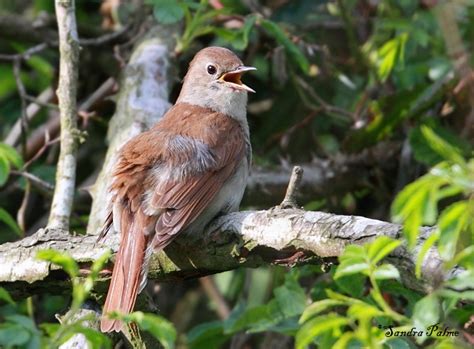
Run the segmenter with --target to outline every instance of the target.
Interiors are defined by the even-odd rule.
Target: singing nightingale
[[[245,66],[232,51],[219,47],[209,47],[198,52],[191,62],[176,103],[153,128],[134,137],[123,146],[113,173],[113,179],[110,188],[113,197],[102,234],[112,230],[120,234],[120,245],[116,258],[101,321],[101,332],[122,331],[123,322],[109,319],[106,314],[113,311],[129,313],[133,310],[138,293],[146,286],[148,265],[152,252],[163,249],[180,233],[199,234],[212,219],[219,215],[238,210],[246,185],[251,159],[251,148],[246,114],[247,92],[256,92],[241,82],[241,74],[256,68]]]

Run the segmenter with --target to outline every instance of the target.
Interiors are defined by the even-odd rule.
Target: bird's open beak
[[[255,90],[242,83],[241,79],[241,75],[246,72],[251,71],[258,70],[254,67],[245,66],[241,66],[236,69],[222,74],[219,79],[222,82],[224,82],[231,85],[233,88],[250,92],[255,93]]]

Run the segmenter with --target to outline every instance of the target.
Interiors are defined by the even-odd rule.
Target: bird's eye
[[[208,65],[207,66],[207,71],[210,75],[214,75],[217,71],[217,69],[214,65],[210,64]]]

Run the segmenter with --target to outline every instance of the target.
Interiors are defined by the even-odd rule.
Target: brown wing
[[[119,249],[115,259],[114,267],[105,303],[103,309],[103,315],[116,310],[121,313],[130,313],[133,309],[137,296],[145,280],[144,267],[146,263],[146,253],[154,226],[157,218],[144,214],[142,205],[143,183],[151,166],[160,155],[159,146],[153,141],[156,135],[149,131],[139,135],[131,140],[123,147],[117,164],[113,174],[113,181],[110,189],[114,194],[112,207],[105,223],[104,233],[113,226],[120,233],[121,237]],[[121,331],[123,327],[122,321],[109,319],[104,316],[101,320],[100,327],[102,332]]]
[[[184,164],[171,160],[172,167],[163,170],[169,172],[171,176],[161,176],[155,183],[155,190],[149,202],[150,208],[162,212],[157,221],[153,243],[155,248],[161,248],[167,245],[176,234],[191,224],[208,205],[235,171],[237,167],[244,158],[246,147],[245,138],[241,127],[235,120],[221,114],[203,108],[186,105],[185,112],[181,112],[179,107],[168,120],[172,120],[175,115],[181,121],[195,126],[191,128],[182,127],[182,130],[179,147],[187,150],[187,154],[193,154],[190,158],[175,156],[174,159],[180,157],[179,161],[185,160]],[[169,151],[177,150],[172,147]],[[197,122],[191,122],[194,118]],[[189,171],[185,168],[189,166]]]
[[[149,233],[153,231],[156,218],[145,215],[141,206],[141,197],[143,193],[143,182],[147,175],[148,170],[154,158],[153,153],[148,145],[152,139],[150,132],[145,132],[134,138],[125,145],[121,152],[120,159],[113,173],[114,180],[110,189],[114,192],[113,207],[107,218],[105,231],[109,229],[112,225],[120,232],[121,238],[119,249],[115,259],[114,267],[105,303],[103,309],[104,314],[114,311],[127,314],[132,311],[143,280],[143,267],[146,262],[146,251],[151,237]],[[102,316],[100,328],[102,332],[121,331],[124,323],[118,320],[113,320]],[[149,152],[144,152],[145,148]]]

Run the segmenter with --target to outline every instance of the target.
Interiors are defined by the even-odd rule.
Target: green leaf
[[[75,334],[79,333],[85,336],[88,342],[90,343],[92,348],[111,348],[111,341],[105,334],[93,329],[76,324],[68,326],[68,330]],[[63,343],[69,339],[68,336],[64,336],[62,343]]]
[[[303,325],[296,335],[296,349],[304,349],[307,345],[311,344],[316,337],[322,334],[327,331],[331,331],[335,330],[339,331],[341,327],[346,325],[349,323],[349,319],[333,314],[322,316],[314,318],[303,324]]]
[[[415,305],[414,310],[412,318],[413,324],[418,330],[422,330],[426,329],[430,326],[438,323],[440,316],[440,306],[438,297],[434,294],[429,294],[431,295],[426,296],[419,301]]]
[[[22,236],[22,231],[15,221],[7,211],[2,208],[0,208],[0,221],[5,223],[9,228],[19,236]]]
[[[38,326],[50,337],[53,337],[57,332],[61,326],[60,324],[56,323],[43,323]]]
[[[17,168],[21,168],[23,165],[23,161],[16,149],[4,143],[0,143],[0,157],[3,155],[7,160]]]
[[[398,194],[392,206],[392,214],[395,221],[400,222],[409,220],[412,216],[416,216],[418,220],[422,220],[423,216],[432,217],[434,214],[428,210],[433,209],[431,204],[427,205],[427,201],[431,199],[430,194],[434,187],[439,187],[442,183],[441,179],[428,174],[428,175],[423,176],[407,186]]]
[[[352,260],[345,260],[344,262],[340,263],[336,270],[336,272],[334,276],[335,280],[343,276],[361,273],[367,273],[370,268],[369,264],[365,262],[359,263],[352,263]]]
[[[294,316],[299,315],[303,312],[306,306],[306,297],[305,292],[299,284],[296,278],[292,274],[287,274],[284,284],[274,290],[275,298],[278,305],[280,311],[284,317],[290,317]]]
[[[438,187],[444,183],[443,179],[428,174],[422,177],[405,187],[397,196],[391,208],[393,220],[397,222],[404,222],[404,232],[408,242],[409,248],[414,246],[419,233],[419,228],[423,222],[423,218],[428,219],[433,219],[436,215],[436,195],[432,195]]]
[[[378,74],[381,80],[384,81],[387,79],[397,62],[397,61],[403,64],[404,60],[404,55],[405,45],[408,38],[408,33],[404,33],[388,41],[379,49],[378,53],[379,57],[378,68]]]
[[[6,290],[2,287],[0,287],[0,300],[2,300],[12,305],[15,305],[15,303],[11,297],[7,290]]]
[[[433,232],[423,244],[417,256],[417,258],[415,270],[415,274],[417,278],[421,278],[422,267],[424,259],[427,253],[438,239],[439,239],[439,233],[437,232]]]
[[[466,166],[466,164],[460,149],[453,146],[441,137],[435,133],[432,129],[427,126],[423,125],[421,128],[421,132],[428,142],[429,146],[445,160],[453,162],[461,166]]]
[[[355,319],[368,318],[372,319],[374,317],[383,316],[384,314],[383,312],[376,307],[364,302],[360,302],[350,306],[347,312],[348,317]]]
[[[198,349],[219,348],[231,335],[224,334],[223,321],[212,321],[214,322],[205,323],[197,326],[190,330],[187,335],[187,339],[189,347],[193,349]]]
[[[243,27],[241,31],[241,40],[239,44],[234,43],[233,45],[236,49],[241,50],[243,50],[247,48],[251,31],[256,21],[257,17],[256,15],[250,15],[245,18],[245,22]]]
[[[415,246],[417,238],[419,233],[419,229],[422,223],[421,214],[420,216],[419,211],[415,211],[407,217],[405,222],[403,231],[409,247],[412,248]]]
[[[278,43],[284,47],[290,59],[298,65],[302,71],[306,74],[309,72],[309,63],[306,57],[296,45],[291,41],[283,30],[279,25],[274,22],[265,19],[261,19],[260,22],[261,26],[272,36],[273,36]]]
[[[395,240],[385,236],[380,236],[375,240],[367,245],[366,246],[367,250],[367,254],[369,258],[373,265],[374,265],[380,261],[397,248],[401,243],[401,241]]]
[[[422,126],[411,129],[409,135],[410,144],[413,150],[414,156],[417,161],[432,166],[446,159],[433,149],[433,146],[430,139],[426,137],[422,130]],[[435,123],[430,118],[429,125],[425,124],[423,127],[429,127],[429,129],[446,143],[450,144],[454,148],[461,154],[466,154],[469,152],[470,146],[467,142],[451,131]]]
[[[387,79],[394,66],[395,66],[397,54],[398,49],[397,40],[393,39],[384,44],[379,51],[380,60],[378,68],[378,74],[381,80],[384,81]]]
[[[376,268],[374,272],[374,275],[375,279],[379,280],[394,279],[400,279],[400,275],[398,269],[393,266],[394,265],[388,264],[382,264],[382,265]]]
[[[279,313],[277,301],[273,300],[269,304],[252,307],[246,309],[236,317],[228,322],[226,320],[224,332],[226,334],[236,333],[241,330],[249,328],[263,330],[271,326],[276,324],[283,319],[283,315]]]
[[[411,347],[409,343],[403,339],[399,338],[392,338],[388,340],[385,344],[387,347],[387,349],[410,349]]]
[[[454,265],[458,264],[458,265],[467,269],[474,269],[474,245],[471,245],[458,253],[455,257],[451,263],[446,263],[448,264],[447,269],[452,268]]]
[[[77,282],[80,281],[76,278],[73,278],[72,281],[73,285],[72,292],[72,300],[71,309],[77,310],[86,299],[88,295],[88,288],[86,284],[85,283]]]
[[[343,253],[339,258],[341,262],[348,259],[364,261],[366,257],[366,252],[363,246],[357,245],[350,245],[345,248],[345,249]]]
[[[177,334],[175,329],[172,323],[160,316],[149,314],[145,314],[141,312],[135,312],[126,316],[127,321],[131,321],[136,322],[141,329],[147,331],[151,334],[162,344],[165,349],[171,349],[175,347],[174,343],[175,343]]]
[[[355,334],[352,332],[346,332],[340,336],[338,340],[336,341],[332,347],[332,349],[343,349],[352,348],[352,346],[349,346],[349,343],[355,338]]]
[[[349,297],[339,293],[335,292],[330,289],[326,289],[326,293],[328,297],[328,298],[341,301],[349,305],[360,303],[361,301],[357,299]]]
[[[25,329],[21,325],[9,323],[0,324],[0,346],[8,347],[19,346],[25,344],[30,340],[31,336],[30,332]]]
[[[3,64],[1,65],[0,66],[0,99],[5,100],[5,97],[14,92],[17,91],[17,87],[11,64]]]
[[[352,274],[334,279],[338,288],[347,294],[349,294],[356,298],[361,298],[365,290],[365,283],[367,276],[362,274]]]
[[[469,219],[469,206],[467,201],[461,201],[453,204],[444,210],[440,216],[438,224],[439,234],[438,249],[441,256],[444,260],[448,260],[452,259],[455,253],[459,237],[462,231],[467,228],[467,224]]]
[[[97,278],[99,273],[102,269],[103,267],[110,258],[112,254],[112,252],[109,248],[107,251],[103,253],[100,257],[95,260],[90,269],[90,273],[89,277],[93,280],[95,281]]]
[[[153,9],[153,13],[158,22],[165,24],[170,24],[175,23],[181,20],[184,16],[185,12],[181,5],[175,0],[153,0],[154,7]]]
[[[252,14],[246,17],[244,24],[239,30],[223,28],[214,28],[213,30],[216,35],[223,40],[226,44],[230,44],[234,49],[241,51],[246,49],[248,45],[250,33],[256,21],[257,16]]]
[[[397,281],[393,280],[387,280],[382,283],[381,289],[385,292],[397,297],[397,299],[404,299],[407,303],[405,307],[404,307],[407,314],[411,314],[415,304],[422,298],[417,292],[407,289]]]
[[[71,278],[73,278],[79,275],[79,267],[75,261],[70,255],[66,253],[62,253],[52,249],[46,249],[44,250],[40,250],[37,254],[37,258],[41,260],[48,261],[61,267],[66,271]]]
[[[0,187],[4,185],[6,182],[9,176],[10,171],[10,167],[9,163],[5,157],[1,154],[0,155]]]
[[[241,301],[239,301],[234,307],[228,318],[225,320],[224,325],[224,333],[233,333],[233,329],[237,327],[238,327],[237,323],[247,310],[245,302]]]
[[[305,309],[299,321],[301,323],[305,322],[309,319],[328,309],[338,306],[345,305],[346,303],[340,300],[328,299],[323,299],[325,300],[318,301],[313,303]]]
[[[31,332],[33,332],[37,330],[36,326],[33,320],[29,317],[22,315],[17,314],[14,314],[6,316],[6,319],[10,322],[15,323],[22,326],[23,328],[27,329]]]
[[[3,186],[6,182],[8,178],[10,171],[10,164],[17,168],[20,168],[23,164],[22,158],[14,148],[4,143],[0,143],[0,186]]]

